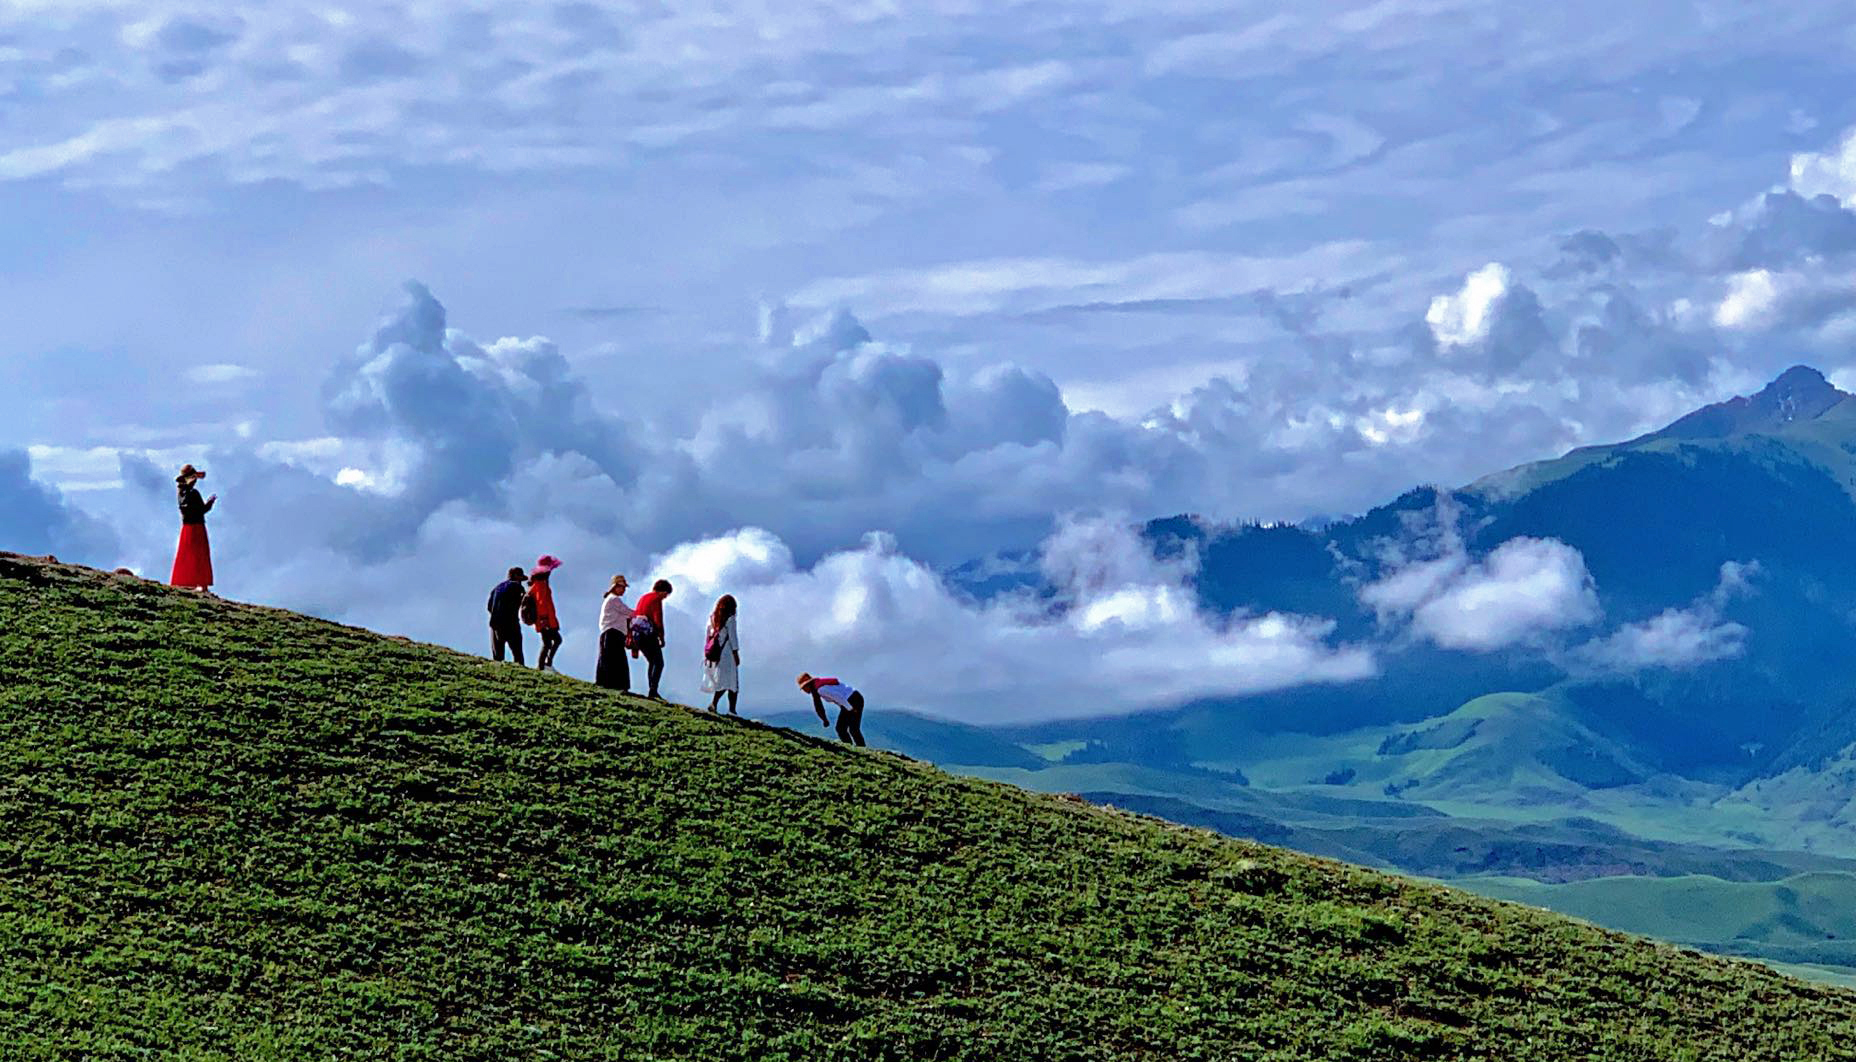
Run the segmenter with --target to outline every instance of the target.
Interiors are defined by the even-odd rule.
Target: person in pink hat
[[[553,661],[563,639],[550,581],[551,573],[563,565],[559,559],[551,555],[542,555],[531,570],[523,618],[537,629],[541,644],[536,666],[538,670],[554,671]]]

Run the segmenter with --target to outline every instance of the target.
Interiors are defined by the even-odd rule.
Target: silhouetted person
[[[181,521],[181,529],[170,581],[173,586],[208,590],[215,583],[205,519],[216,503],[216,495],[203,499],[196,487],[198,481],[205,478],[206,473],[186,463],[176,477],[178,504]]]
[[[727,695],[731,715],[738,714],[739,671],[740,658],[736,616],[738,604],[733,596],[724,594],[718,599],[710,617],[704,649],[704,674],[702,689],[713,694],[708,711],[716,712],[723,694]]]
[[[801,690],[811,695],[814,707],[822,725],[832,726],[823,703],[829,701],[839,706],[836,733],[842,741],[861,747],[866,744],[861,731],[861,720],[865,705],[864,695],[834,677],[818,677],[802,672],[796,679]]]
[[[630,691],[630,672],[627,651],[628,632],[633,609],[624,602],[623,597],[629,582],[623,574],[613,576],[608,590],[603,597],[600,614],[598,653],[596,668],[596,685],[625,693]]]
[[[664,668],[664,649],[666,645],[664,626],[663,602],[673,591],[672,583],[659,578],[653,585],[652,590],[638,597],[629,629],[631,647],[641,653],[647,662],[648,698],[663,701],[659,688]]]
[[[526,577],[521,567],[510,567],[506,579],[491,590],[487,606],[491,636],[491,651],[493,660],[501,662],[505,657],[505,648],[511,653],[515,664],[525,665],[522,629],[521,608],[526,589]]]

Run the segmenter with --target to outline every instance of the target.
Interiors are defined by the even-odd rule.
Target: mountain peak
[[[1819,370],[1802,364],[1791,366],[1754,395],[1737,397],[1701,408],[1644,438],[1720,438],[1743,433],[1776,429],[1791,423],[1816,419],[1852,395],[1835,387]]]
[[[1819,406],[1826,409],[1848,395],[1838,389],[1819,371],[1812,367],[1800,364],[1791,366],[1749,400],[1756,405],[1763,404],[1780,411]]]

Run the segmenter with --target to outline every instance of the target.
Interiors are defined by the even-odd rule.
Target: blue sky
[[[1378,2],[1283,5],[1211,2],[636,4],[0,2],[0,378],[14,399],[0,442],[1,543],[160,573],[172,548],[171,467],[190,459],[213,467],[223,592],[476,649],[481,595],[501,567],[554,551],[589,623],[607,574],[675,571],[688,581],[685,624],[722,588],[744,592],[743,636],[768,681],[803,666],[861,670],[918,707],[985,718],[1148,707],[1188,696],[1370,675],[1372,648],[1332,644],[1321,617],[1251,617],[1228,628],[1195,613],[1175,572],[1128,551],[1119,521],[1190,510],[1220,519],[1291,519],[1361,510],[1418,482],[1462,483],[1500,467],[1643,431],[1807,360],[1849,386],[1856,315],[1856,103],[1846,91],[1855,35],[1840,4]],[[942,564],[1037,548],[1065,603],[1059,616],[961,601],[934,574]],[[996,646],[950,668],[940,645],[951,629]],[[589,671],[591,632],[570,629],[565,663]]]

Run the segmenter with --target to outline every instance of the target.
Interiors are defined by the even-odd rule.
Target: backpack
[[[539,608],[536,596],[532,588],[525,592],[520,603],[519,613],[520,621],[533,627],[538,621],[539,615]]]
[[[723,629],[710,629],[704,644],[704,661],[711,663],[717,663],[721,662],[725,639]]]

